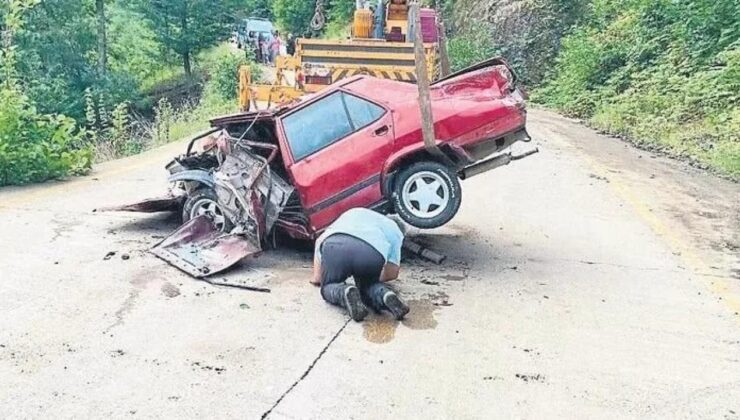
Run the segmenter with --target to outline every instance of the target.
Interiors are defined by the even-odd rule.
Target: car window
[[[299,160],[333,143],[354,131],[344,106],[341,92],[336,92],[284,118],[283,122],[286,136],[295,160]]]
[[[366,126],[380,118],[384,114],[385,110],[379,106],[363,99],[348,94],[344,94],[345,103],[355,129],[358,129]]]
[[[272,23],[268,21],[253,20],[248,22],[250,23],[247,25],[251,31],[266,32],[270,32],[274,29]]]

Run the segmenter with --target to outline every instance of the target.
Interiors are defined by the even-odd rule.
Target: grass
[[[656,151],[686,161],[699,168],[706,169],[735,180],[740,180],[740,109],[730,110],[728,115],[699,117],[693,120],[661,117],[648,113],[641,115],[622,104],[616,103],[601,106],[587,121],[592,126],[608,133],[623,136],[637,146]]]
[[[238,106],[233,100],[225,100],[213,92],[209,92],[208,86],[205,92],[199,103],[192,107],[183,110],[174,116],[170,129],[169,139],[172,141],[181,139],[207,128],[210,126],[209,120],[217,116],[232,113],[238,111]]]
[[[218,83],[235,83],[236,71],[232,80],[228,70],[239,60],[232,57],[240,57],[245,53],[235,49],[226,42],[203,52],[196,57],[195,74],[188,79],[181,68],[167,67],[152,73],[152,77],[146,80],[149,108],[153,110],[154,118],[149,118],[140,116],[126,122],[126,136],[119,141],[103,140],[96,145],[96,161],[103,161],[139,153],[150,148],[172,141],[176,141],[208,128],[213,117],[239,111],[235,94],[231,97],[225,97],[224,88]],[[198,91],[198,95],[183,102],[182,94],[193,94]],[[197,88],[193,84],[202,86]]]

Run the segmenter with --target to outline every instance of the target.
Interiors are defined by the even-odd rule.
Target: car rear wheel
[[[211,219],[215,227],[222,232],[230,232],[234,226],[231,220],[228,218],[219,204],[215,191],[209,188],[201,188],[194,191],[186,200],[183,207],[183,223],[199,216],[204,215]]]
[[[461,202],[461,187],[456,175],[452,170],[437,162],[426,161],[413,164],[400,172],[394,185],[392,200],[396,211],[402,219],[413,226],[420,228],[434,228],[444,225],[452,219],[459,209]]]

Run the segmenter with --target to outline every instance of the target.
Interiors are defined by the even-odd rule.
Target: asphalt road
[[[551,113],[532,111],[529,128],[542,153],[463,182],[463,207],[454,222],[443,228],[413,235],[449,258],[443,266],[408,259],[396,286],[411,303],[413,312],[401,324],[379,316],[358,325],[322,301],[317,289],[308,284],[310,251],[298,249],[272,251],[227,274],[273,290],[268,294],[211,286],[189,278],[146,252],[150,247],[179,224],[174,216],[91,212],[95,208],[159,194],[166,189],[164,163],[183,148],[178,143],[131,158],[100,165],[90,177],[0,191],[0,418],[356,418],[715,418],[737,418],[740,414],[740,186],[625,145]]]

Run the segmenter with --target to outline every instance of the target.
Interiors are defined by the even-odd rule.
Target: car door
[[[381,105],[343,91],[336,91],[281,118],[283,134],[290,149],[292,161],[288,169],[314,231],[323,229],[347,209],[357,207],[369,207],[381,201],[380,176],[383,164],[392,147],[393,131],[391,113]]]

